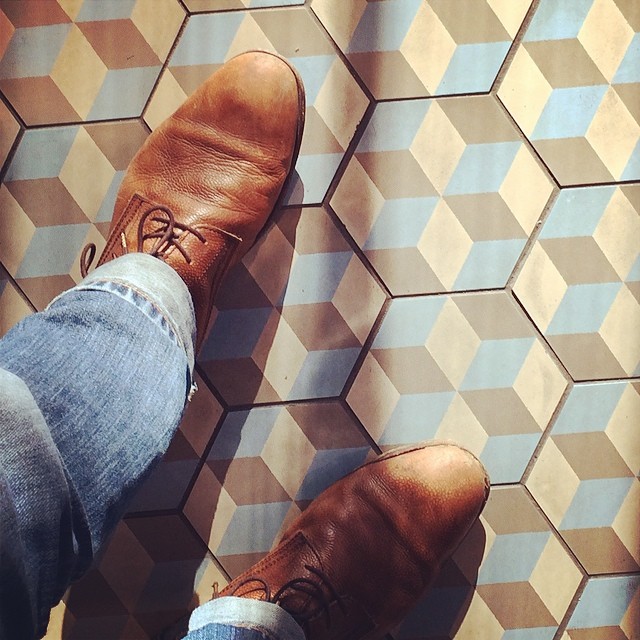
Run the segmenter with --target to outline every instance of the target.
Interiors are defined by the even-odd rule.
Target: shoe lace
[[[174,248],[178,250],[188,264],[193,260],[181,243],[181,238],[185,232],[193,235],[204,244],[207,240],[198,230],[191,226],[177,221],[172,211],[168,207],[157,205],[145,212],[141,217],[138,224],[137,243],[136,251],[146,253],[163,260],[170,249]],[[84,247],[80,257],[80,267],[82,278],[86,277],[96,255],[96,246],[93,242]],[[124,231],[120,235],[121,244],[125,254],[129,252]],[[158,226],[145,233],[144,228],[147,222],[156,223]],[[154,243],[150,250],[144,251],[144,242],[155,239]]]
[[[347,614],[347,608],[342,598],[335,589],[326,574],[320,570],[309,565],[303,566],[313,577],[303,577],[295,578],[286,582],[274,593],[267,582],[259,578],[251,577],[241,582],[234,590],[235,595],[243,586],[254,585],[253,587],[242,592],[242,596],[251,597],[251,594],[260,593],[264,594],[263,600],[279,605],[289,613],[303,627],[313,618],[320,614],[324,615],[327,627],[331,627],[330,603],[335,600],[343,614]],[[299,607],[292,602],[301,594],[307,596]],[[308,600],[312,600],[315,606],[308,606]]]

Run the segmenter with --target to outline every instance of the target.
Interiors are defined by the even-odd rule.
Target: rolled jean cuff
[[[140,308],[152,321],[162,324],[162,320],[166,321],[177,341],[186,353],[192,379],[195,360],[194,348],[196,337],[196,328],[193,302],[187,286],[177,272],[160,260],[147,254],[139,253],[130,253],[115,259],[97,268],[81,281],[78,285],[56,297],[49,306],[71,291],[84,290],[101,290],[117,295]],[[132,294],[135,292],[151,304],[150,310],[138,304]]]
[[[211,624],[220,624],[242,628],[252,629],[259,632],[264,636],[272,640],[306,640],[303,630],[290,614],[276,604],[259,600],[229,596],[225,596],[207,602],[193,611],[189,621],[189,633]]]

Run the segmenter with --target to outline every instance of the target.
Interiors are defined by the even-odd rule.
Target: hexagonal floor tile
[[[225,61],[246,50],[261,49],[279,54],[287,58],[298,70],[304,82],[307,102],[306,123],[300,154],[296,165],[297,179],[291,183],[286,200],[292,204],[313,204],[321,202],[341,160],[368,105],[368,100],[333,48],[328,38],[305,8],[291,8],[204,14],[197,14],[190,17],[145,114],[146,123],[153,129],[180,104],[198,86]]]
[[[394,295],[504,287],[553,189],[552,184],[492,96],[379,103],[331,200],[332,206],[376,270]]]
[[[9,109],[4,103],[0,101],[0,130],[2,134],[0,137],[0,168],[2,168],[13,145],[20,131],[20,126]]]
[[[627,0],[588,0],[570,3],[542,0],[527,30],[498,92],[499,96],[560,183],[564,185],[607,182],[617,180],[637,180],[640,176],[640,19],[636,4]]]
[[[562,640],[633,640],[640,637],[640,575],[629,576],[594,578],[589,580],[568,623],[566,633]]]
[[[573,388],[555,423],[526,482],[527,487],[589,574],[618,573],[640,571],[640,551],[637,534],[640,517],[640,452],[637,445],[640,433],[637,419],[640,414],[640,383],[615,382],[577,385]]]
[[[268,552],[277,536],[300,511],[325,488],[364,462],[372,450],[368,441],[339,400],[330,402],[254,408],[248,411],[230,412],[225,419],[183,511],[196,530],[230,575],[238,575]],[[286,451],[296,451],[294,456],[282,455]]]
[[[217,297],[213,328],[198,358],[204,374],[229,405],[236,405],[339,396],[386,297],[323,208],[280,209],[263,238],[227,277]]]
[[[11,238],[10,242],[0,240],[0,260],[37,309],[42,309],[57,294],[81,280],[78,257],[86,242],[93,242],[102,250],[111,220],[117,191],[130,161],[149,133],[139,120],[78,126],[64,126],[26,130],[9,164],[0,191],[0,205],[4,214],[0,218],[0,238]]]
[[[456,440],[478,455],[487,468],[493,483],[518,482],[522,475],[567,385],[566,380],[527,320],[507,293],[493,293],[393,299],[347,397],[347,401],[376,442],[383,448],[435,438]]]
[[[589,380],[636,376],[640,374],[640,320],[640,185],[563,189],[551,210],[514,286],[514,292],[575,380]]]
[[[118,2],[37,0],[28,2],[3,2],[0,6],[0,21],[4,27],[4,54],[0,63],[0,88],[24,121],[30,125],[140,116],[185,16],[184,10],[178,0],[122,0]],[[162,21],[156,19],[161,13]]]
[[[188,11],[194,13],[223,11],[235,9],[262,8],[269,7],[278,7],[304,4],[304,0],[183,0],[184,4]]]
[[[32,312],[32,308],[24,298],[6,275],[3,268],[0,265],[0,338],[18,322]]]
[[[461,639],[506,640],[519,638],[537,640],[552,640],[582,580],[582,574],[521,486],[493,488],[480,520],[444,568],[433,589],[403,623],[395,635],[399,638]]]
[[[222,587],[228,582],[226,577],[201,541],[178,515],[169,515],[126,519],[119,524],[97,566],[66,592],[61,604],[54,610],[46,638],[72,640],[91,638],[111,638],[115,640],[146,640],[154,637],[194,608],[212,598],[214,581]]]
[[[381,2],[330,0],[312,0],[312,8],[376,99],[382,99],[481,92],[489,91],[530,5],[530,0],[517,0],[496,2],[485,0],[465,0],[452,3],[447,0],[388,0]]]

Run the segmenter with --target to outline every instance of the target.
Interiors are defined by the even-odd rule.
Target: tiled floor
[[[0,333],[80,279],[77,255],[88,240],[103,245],[117,189],[130,159],[150,131],[223,61],[245,49],[272,49],[289,58],[301,72],[308,93],[307,125],[295,181],[267,233],[228,278],[218,299],[215,325],[199,361],[200,388],[165,460],[144,487],[95,570],[69,592],[54,614],[47,639],[153,638],[222,584],[266,553],[281,529],[326,486],[379,450],[429,438],[453,438],[480,455],[495,485],[482,519],[444,569],[435,589],[398,628],[395,638],[517,640],[637,640],[640,636],[640,64],[640,5],[634,0],[223,0],[0,0],[0,161]]]

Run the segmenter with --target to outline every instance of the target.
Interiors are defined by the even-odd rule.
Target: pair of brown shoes
[[[130,251],[150,253],[176,270],[188,286],[194,302],[199,345],[203,341],[211,313],[213,297],[226,270],[246,253],[274,209],[295,163],[302,133],[305,104],[301,79],[285,60],[267,53],[253,52],[238,56],[222,67],[149,137],[132,162],[118,194],[110,236],[98,265]],[[488,494],[488,480],[482,465],[470,454],[457,446],[436,443],[390,452],[358,469],[328,489],[290,526],[275,549],[249,571],[235,579],[221,594],[272,601],[288,611],[302,626],[309,640],[377,638],[396,625],[430,585],[442,561],[455,549],[481,511]],[[82,256],[85,273],[95,253],[95,246]]]

